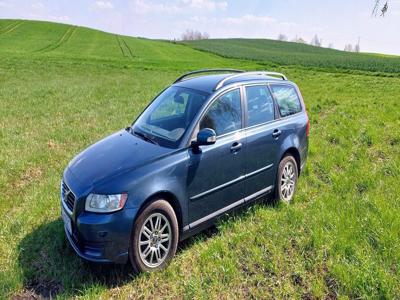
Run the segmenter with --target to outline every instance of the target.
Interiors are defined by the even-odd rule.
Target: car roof
[[[173,84],[175,86],[189,88],[209,93],[215,92],[215,88],[221,80],[227,79],[223,86],[225,86],[236,83],[257,82],[290,83],[292,82],[269,76],[252,74],[245,75],[247,74],[240,75],[242,76],[233,77],[233,73],[229,73],[227,74],[217,74],[201,76],[192,77],[188,79],[183,80]],[[226,78],[232,77],[230,80]]]

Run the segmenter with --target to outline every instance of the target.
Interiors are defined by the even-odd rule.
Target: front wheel
[[[151,203],[140,213],[135,222],[132,235],[129,255],[131,263],[135,272],[151,272],[166,267],[174,255],[177,248],[179,231],[178,230],[178,223],[173,209],[167,201],[163,200],[158,200]]]
[[[296,161],[294,157],[290,155],[286,155],[280,162],[277,174],[276,185],[276,194],[279,201],[287,203],[291,202],[295,194],[298,176],[298,170]]]

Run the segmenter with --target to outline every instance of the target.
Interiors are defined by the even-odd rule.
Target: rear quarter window
[[[282,85],[271,85],[272,92],[277,102],[281,117],[285,117],[300,112],[302,109],[299,97],[294,87],[290,86]]]

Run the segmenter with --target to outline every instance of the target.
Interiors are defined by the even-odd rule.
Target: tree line
[[[291,40],[284,34],[279,34],[277,38],[277,40],[282,41],[299,43],[304,44],[308,44],[317,47],[323,47],[323,41],[316,33],[309,43],[307,43],[307,41],[301,37],[296,36],[292,39]],[[353,45],[349,43],[345,45],[344,50],[344,51],[353,52],[360,52],[360,41],[359,39],[357,43]],[[334,44],[333,43],[329,43],[327,48],[334,48]]]
[[[210,35],[206,32],[203,32],[203,33],[197,30],[189,29],[187,29],[181,36],[181,40],[184,41],[189,41],[200,40],[209,39]]]

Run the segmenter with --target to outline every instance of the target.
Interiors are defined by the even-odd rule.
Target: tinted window
[[[238,88],[225,94],[216,100],[214,102],[206,114],[203,118],[200,124],[200,129],[206,128],[210,128],[215,130],[217,136],[231,132],[237,130],[241,128],[241,101],[240,92]]]
[[[164,102],[160,104],[157,110],[154,111],[150,116],[151,121],[153,121],[164,118],[177,117],[182,116],[185,112],[187,107],[189,95],[188,91],[183,91],[178,94],[173,91],[167,94]]]
[[[246,93],[248,112],[248,126],[251,126],[268,122],[274,119],[274,105],[272,97],[267,86],[250,86],[246,88]]]
[[[281,116],[283,117],[294,114],[301,111],[301,104],[295,89],[293,87],[280,85],[272,85],[272,89],[273,93],[278,105]]]
[[[134,132],[143,133],[157,141],[161,145],[169,147],[174,147],[178,146],[180,140],[191,123],[194,117],[208,97],[208,94],[198,91],[181,87],[171,86],[160,94],[143,113],[134,124]]]

